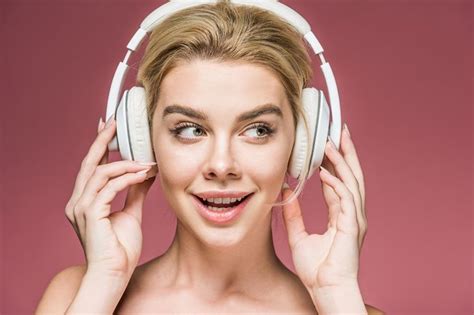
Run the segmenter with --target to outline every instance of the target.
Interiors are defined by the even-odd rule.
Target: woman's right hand
[[[142,233],[141,229],[142,209],[146,195],[154,180],[157,170],[156,163],[152,165],[142,165],[134,161],[124,160],[108,163],[108,144],[116,133],[116,121],[112,118],[107,126],[101,121],[98,128],[98,135],[89,150],[82,162],[71,197],[66,206],[65,211],[67,217],[79,238],[86,257],[88,272],[97,272],[107,275],[126,277],[131,277],[140,257],[142,245]],[[124,208],[120,211],[111,214],[111,203],[116,194],[129,186]],[[145,173],[138,174],[144,170],[149,170]]]

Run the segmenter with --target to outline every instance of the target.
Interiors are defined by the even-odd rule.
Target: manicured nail
[[[102,117],[100,117],[98,126],[97,131],[98,133],[102,128],[103,122]]]
[[[141,165],[152,166],[158,164],[155,162],[136,162]]]
[[[336,150],[336,146],[335,145],[331,139],[332,138],[328,137],[328,141],[331,147]]]
[[[141,171],[135,173],[138,175],[142,175],[147,173],[150,169],[149,167],[148,169],[145,169]]]
[[[282,186],[282,189],[289,188],[289,186],[285,181]]]
[[[323,167],[321,166],[319,167],[321,171],[326,172],[328,174],[330,174],[330,172],[326,169]]]
[[[156,176],[158,172],[158,168],[156,167],[151,167],[153,168],[149,169],[145,178],[147,180],[153,177],[157,177]]]
[[[344,129],[349,137],[350,137],[350,133],[346,123],[344,123]]]
[[[106,126],[106,128],[110,127],[115,120],[114,117],[114,115],[112,115],[107,121],[105,128]]]

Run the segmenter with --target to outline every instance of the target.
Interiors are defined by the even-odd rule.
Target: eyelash
[[[179,139],[182,139],[186,141],[190,141],[194,140],[192,138],[184,137],[180,136],[179,133],[184,129],[191,127],[198,128],[202,130],[204,129],[200,127],[200,126],[194,123],[185,122],[177,124],[173,129],[169,129],[173,136]],[[258,128],[262,128],[266,129],[266,135],[262,137],[257,137],[257,141],[261,142],[266,140],[271,137],[275,133],[276,129],[272,128],[269,124],[260,122],[259,122],[250,126],[247,130],[249,129]]]

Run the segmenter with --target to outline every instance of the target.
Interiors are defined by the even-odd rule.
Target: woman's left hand
[[[330,172],[320,171],[320,177],[325,201],[329,211],[329,218],[328,229],[323,235],[307,233],[297,198],[283,207],[283,216],[296,273],[308,290],[313,293],[325,288],[341,288],[357,284],[360,251],[367,231],[367,220],[365,212],[365,192],[363,175],[354,145],[348,133],[344,129],[341,139],[342,154],[336,149],[331,147],[330,142],[326,143],[325,156],[322,165]],[[292,191],[288,187],[282,191],[284,201]]]

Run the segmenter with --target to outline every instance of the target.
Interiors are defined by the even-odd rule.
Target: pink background
[[[325,56],[332,66],[339,87],[343,122],[347,122],[357,148],[366,179],[369,231],[362,251],[359,281],[365,302],[392,314],[472,314],[473,249],[472,186],[472,33],[473,5],[471,1],[289,1],[283,1],[307,18],[325,49]],[[64,213],[80,163],[95,136],[99,117],[105,115],[105,105],[110,83],[117,64],[125,55],[125,46],[145,16],[164,1],[85,1],[20,1],[1,2],[2,76],[1,132],[2,136],[1,225],[1,314],[31,314],[52,277],[65,267],[86,262],[79,241]],[[143,224],[144,242],[140,265],[164,252],[173,237],[176,220],[163,197],[157,180],[147,196]],[[327,224],[327,212],[322,196],[319,179],[315,174],[300,199],[308,232],[323,233]],[[277,252],[286,265],[293,270],[282,217],[274,225]],[[327,90],[317,65],[314,85]],[[114,202],[115,210],[124,204],[125,191]],[[127,87],[132,84],[136,71],[130,70]],[[136,67],[141,49],[132,61]],[[112,160],[117,161],[120,155],[113,153]]]

